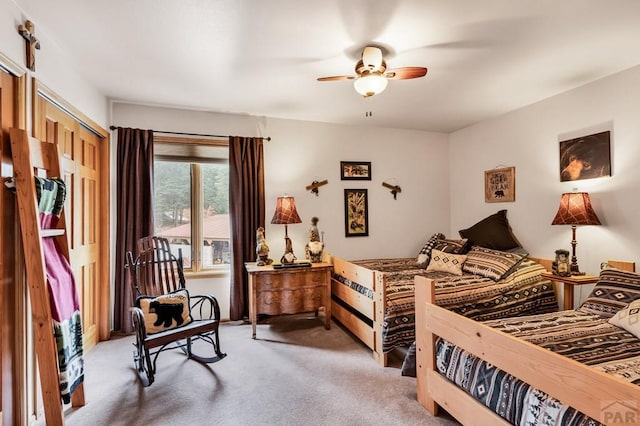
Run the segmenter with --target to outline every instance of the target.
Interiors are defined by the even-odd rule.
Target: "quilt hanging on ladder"
[[[84,368],[82,320],[74,275],[68,260],[61,252],[54,238],[43,238],[42,244],[45,263],[54,333],[57,349],[59,376],[59,387],[63,403],[69,403],[74,389],[84,381]],[[62,212],[66,194],[65,182],[58,179],[47,179],[35,176],[35,181],[41,230],[55,228]]]

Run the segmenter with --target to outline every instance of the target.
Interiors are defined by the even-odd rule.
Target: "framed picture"
[[[499,168],[485,171],[485,202],[515,202],[515,167],[507,167],[505,168]]]
[[[606,176],[611,176],[610,147],[610,131],[606,131],[599,133],[564,141],[560,141],[560,182],[596,178]]]
[[[368,198],[367,189],[344,189],[345,221],[345,237],[368,236]]]
[[[345,161],[341,161],[340,166],[341,180],[371,180],[371,162],[361,162]]]

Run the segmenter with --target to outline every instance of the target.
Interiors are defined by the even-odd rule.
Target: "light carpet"
[[[457,425],[448,416],[433,418],[416,400],[416,379],[400,376],[400,357],[393,361],[393,366],[384,368],[375,363],[369,350],[334,321],[330,330],[325,330],[320,319],[306,314],[268,318],[258,325],[256,341],[251,338],[251,325],[237,322],[223,323],[220,328],[221,348],[229,355],[220,362],[206,366],[186,358],[179,350],[163,352],[158,359],[156,381],[146,389],[139,384],[133,365],[133,336],[123,337],[100,343],[86,356],[85,377],[86,406],[65,411],[66,425],[350,425]],[[44,418],[37,423],[44,424]]]

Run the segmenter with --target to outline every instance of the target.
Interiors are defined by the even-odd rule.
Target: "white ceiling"
[[[450,132],[640,64],[640,1],[636,0],[323,0],[14,0],[36,25],[36,34],[43,30],[55,43],[65,47],[81,72],[108,97],[119,101],[282,118]],[[387,67],[424,66],[430,70],[425,78],[390,82],[385,92],[367,100],[356,94],[351,81],[317,82],[316,77],[351,74],[364,46],[374,43],[387,49]]]

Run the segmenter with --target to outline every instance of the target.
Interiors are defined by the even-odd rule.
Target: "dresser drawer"
[[[300,287],[317,286],[326,286],[325,276],[326,278],[325,272],[308,270],[310,271],[300,272],[296,274],[263,274],[257,277],[256,278],[256,291],[272,290],[295,289]]]
[[[306,287],[295,289],[287,289],[275,291],[258,291],[256,297],[257,313],[270,315],[291,314],[306,312],[313,312],[324,305],[326,287]]]
[[[314,264],[309,267],[275,268],[271,266],[259,266],[255,263],[249,261],[245,266],[249,276],[249,314],[252,325],[252,338],[256,338],[257,319],[258,314],[273,315],[308,313],[313,312],[317,314],[321,307],[324,314],[318,317],[323,317],[325,329],[329,330],[331,326],[331,284],[330,273],[333,266],[328,263]]]

